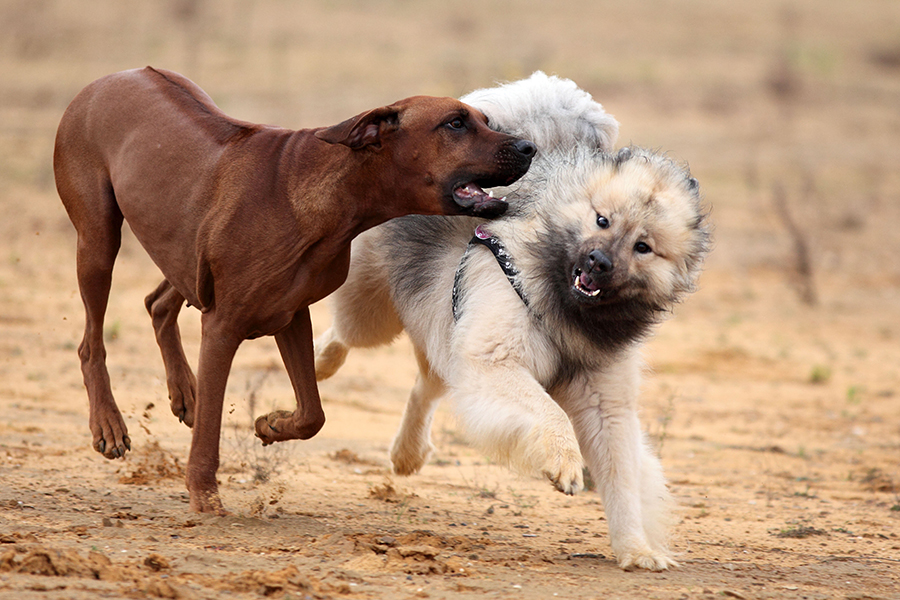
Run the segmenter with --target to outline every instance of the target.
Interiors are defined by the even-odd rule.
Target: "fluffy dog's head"
[[[628,147],[615,155],[586,152],[571,155],[546,174],[541,201],[534,204],[539,240],[532,257],[540,266],[538,281],[546,282],[541,297],[544,302],[541,312],[561,313],[562,319],[579,327],[591,340],[608,348],[639,340],[677,302],[693,290],[709,245],[709,232],[697,182],[686,169],[660,154]]]
[[[529,139],[537,145],[539,152],[548,152],[578,144],[609,152],[616,142],[619,126],[615,118],[605,112],[601,104],[594,101],[589,93],[581,89],[572,81],[536,71],[528,78],[491,88],[480,89],[463,96],[462,101],[481,110],[487,116],[491,129]]]

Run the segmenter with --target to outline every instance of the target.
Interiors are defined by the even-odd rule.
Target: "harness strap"
[[[498,264],[524,305],[528,307],[529,303],[523,291],[519,277],[519,272],[512,262],[512,257],[498,238],[487,233],[480,224],[476,227],[474,235],[470,241],[455,273],[452,294],[452,310],[455,323],[459,320],[461,313],[459,306],[460,287],[467,257],[471,248],[476,245],[482,245],[488,248],[494,256]]]

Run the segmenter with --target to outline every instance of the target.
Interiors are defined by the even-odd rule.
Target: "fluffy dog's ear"
[[[631,159],[633,155],[633,150],[628,147],[624,147],[619,150],[615,158],[616,164],[617,166]]]
[[[376,149],[380,148],[382,144],[382,138],[386,133],[396,130],[399,126],[399,110],[392,106],[384,106],[361,114],[344,121],[338,124],[315,132],[317,138],[331,144],[342,144],[354,150],[369,147]]]

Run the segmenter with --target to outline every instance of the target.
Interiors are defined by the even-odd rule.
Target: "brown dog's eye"
[[[603,216],[599,215],[598,214],[597,220],[597,224],[600,229],[605,229],[609,228],[610,224],[609,219]]]
[[[635,252],[642,254],[646,254],[651,252],[652,250],[650,246],[644,242],[637,242],[634,247]]]
[[[447,123],[447,126],[455,130],[461,130],[465,128],[465,121],[461,118],[457,117]]]

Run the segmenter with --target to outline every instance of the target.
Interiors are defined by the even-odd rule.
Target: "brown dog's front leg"
[[[194,407],[197,385],[196,379],[185,357],[178,324],[178,316],[185,299],[166,279],[155,290],[145,298],[145,305],[151,317],[156,337],[163,359],[166,374],[171,410],[177,417],[189,427],[193,427],[194,417]]]
[[[216,475],[219,464],[219,446],[223,405],[227,379],[235,353],[241,341],[228,334],[231,329],[216,322],[214,313],[204,315],[198,374],[198,392],[195,405],[192,441],[187,468],[186,481],[190,496],[190,509],[196,512],[206,512],[227,515],[219,496]]]
[[[322,408],[315,377],[312,329],[308,307],[297,312],[288,326],[274,335],[293,387],[298,408],[292,413],[287,411],[275,411],[257,419],[255,425],[256,434],[265,445],[280,441],[311,438],[321,429],[325,421],[325,416]]]

